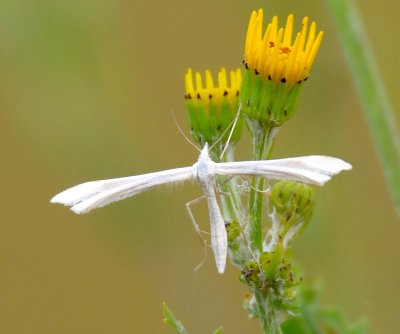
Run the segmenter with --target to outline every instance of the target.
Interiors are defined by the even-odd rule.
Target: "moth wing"
[[[302,182],[315,184],[321,186],[328,181],[335,175],[343,171],[353,169],[350,164],[338,158],[327,156],[312,155],[308,156],[271,160],[249,161],[234,162],[220,163],[216,163],[215,170],[216,174],[221,175],[237,175],[258,176],[273,179],[288,179]]]
[[[92,181],[77,185],[62,192],[52,198],[50,202],[62,204],[66,206],[71,206],[71,210],[78,214],[87,213],[96,208],[99,208],[109,204],[135,195],[148,190],[154,187],[170,183],[176,183],[194,178],[193,167],[184,167],[158,172],[134,176],[104,180]]]

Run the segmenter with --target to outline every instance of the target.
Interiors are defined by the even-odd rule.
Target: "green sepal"
[[[191,134],[194,141],[202,147],[207,143],[211,146],[218,141],[219,144],[214,147],[213,157],[214,161],[219,159],[219,154],[222,152],[231,132],[231,128],[238,113],[239,103],[239,99],[235,97],[232,103],[227,96],[223,96],[218,102],[212,98],[205,100],[198,97],[186,97],[185,103],[188,112]],[[232,146],[239,140],[243,124],[243,117],[238,117],[230,139],[229,145]]]
[[[269,282],[273,282],[277,280],[279,275],[279,269],[283,259],[283,255],[282,248],[279,243],[277,248],[275,251],[269,252],[265,252],[260,255],[260,265],[265,274],[265,279]]]
[[[293,116],[296,108],[300,91],[302,87],[302,83],[298,83],[290,85],[283,82],[274,82],[263,76],[246,69],[243,73],[243,78],[240,97],[243,113],[249,121],[249,126],[255,122],[259,124],[265,130],[276,127],[279,127]]]

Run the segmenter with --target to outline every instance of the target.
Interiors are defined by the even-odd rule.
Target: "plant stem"
[[[265,185],[265,179],[258,177],[253,177],[251,181],[251,186],[249,194],[249,208],[250,236],[251,247],[254,253],[260,255],[263,251],[263,220],[264,196],[263,192]],[[276,314],[275,305],[271,302],[273,298],[273,292],[266,294],[254,287],[253,292],[255,297],[258,309],[259,316],[264,334],[281,334],[280,326]],[[260,124],[253,124],[248,128],[252,129],[253,160],[261,160],[268,159],[271,153],[273,144],[277,129],[271,127],[267,129],[263,128]]]
[[[219,189],[222,195],[221,197],[222,210],[224,214],[224,218],[227,223],[233,220],[239,221],[240,214],[243,210],[239,193],[237,186],[236,180],[232,179],[225,180],[227,179],[220,178],[218,183],[219,185]],[[225,162],[234,161],[233,154],[233,146],[229,146],[226,150],[224,155],[221,160],[221,162]],[[217,154],[216,155],[220,157],[223,150],[222,146],[218,151],[218,146],[216,149]]]
[[[276,312],[276,309],[273,303],[273,296],[274,296],[273,292],[269,293],[265,295],[258,289],[255,288],[253,292],[256,300],[263,331],[264,334],[282,334],[282,333]]]
[[[344,0],[326,0],[326,3],[334,19],[350,70],[352,74],[353,81],[362,104],[364,112],[384,173],[398,215],[400,216],[400,135],[396,118],[387,96],[383,85],[383,81],[377,68],[376,62],[374,58],[357,11],[352,1]]]
[[[257,177],[253,177],[251,181],[251,186],[249,196],[249,210],[250,232],[250,239],[253,251],[257,251],[259,255],[263,251],[262,247],[263,241],[262,219],[263,215],[263,193],[265,181],[263,178]],[[276,132],[277,131],[273,128],[266,130],[262,128],[254,126],[252,135],[253,141],[253,160],[260,160],[267,159],[271,152],[273,142]]]

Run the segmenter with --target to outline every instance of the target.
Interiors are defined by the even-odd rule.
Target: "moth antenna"
[[[230,141],[233,134],[233,132],[236,126],[238,119],[240,115],[241,109],[241,104],[240,102],[238,109],[238,111],[232,123],[224,132],[225,133],[230,126],[231,128],[231,130],[228,137],[227,141],[221,154],[220,159],[221,160],[225,153]]]
[[[183,136],[186,141],[194,147],[200,152],[201,150],[196,144],[192,142],[184,132],[178,122],[173,111],[171,109],[171,114],[175,124],[178,129],[178,130],[182,136]]]
[[[225,152],[231,138],[232,134],[237,122],[240,112],[241,107],[239,105],[238,111],[235,117],[229,125],[223,132],[219,138],[210,146],[209,150],[210,150],[218,143],[222,140],[222,138],[227,132],[230,128],[230,133],[228,137],[227,143],[225,144],[223,152],[221,154],[220,159],[222,158]]]

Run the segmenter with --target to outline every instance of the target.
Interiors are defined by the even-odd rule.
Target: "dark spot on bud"
[[[286,79],[284,76],[280,81],[280,82],[285,83],[286,83]]]
[[[236,95],[237,96],[239,96],[239,90],[237,90]]]
[[[248,70],[249,68],[247,62],[244,63],[246,64],[244,64],[246,69]]]
[[[209,94],[208,98],[209,96],[209,99],[212,99],[213,95],[212,97],[212,94]]]
[[[309,76],[305,77],[303,81],[307,81],[308,79],[308,77]]]
[[[249,270],[245,270],[243,273],[243,274],[248,282],[249,282],[250,279],[252,274],[252,270],[248,269]]]
[[[227,96],[228,95],[228,91],[226,89],[223,93],[223,96]]]
[[[257,76],[259,73],[260,72],[256,69],[255,68],[254,72]]]
[[[284,116],[287,116],[287,109],[284,109]]]
[[[243,58],[242,63],[244,66],[246,62],[244,58]]]
[[[201,100],[201,96],[200,93],[197,93],[197,99]]]
[[[192,99],[192,97],[190,93],[187,94],[187,99]]]
[[[268,80],[272,80],[272,79],[271,75],[268,75]]]
[[[291,51],[289,47],[286,47],[279,49],[283,52],[281,53],[289,54]]]
[[[300,80],[295,83],[300,84],[302,83],[302,80]]]
[[[272,48],[276,45],[275,44],[273,41],[269,41],[269,47]]]

